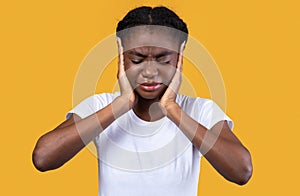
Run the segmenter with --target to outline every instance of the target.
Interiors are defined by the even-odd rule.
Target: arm
[[[250,178],[252,174],[252,168],[251,157],[249,152],[232,132],[229,127],[226,121],[221,121],[217,123],[209,130],[194,120],[181,110],[182,109],[176,104],[172,106],[167,108],[167,115],[183,132],[192,142],[194,146],[198,149],[216,170],[224,177],[228,180],[232,182],[236,183],[240,185],[246,184]]]
[[[181,82],[182,60],[183,56],[182,55],[185,42],[181,46],[177,65],[177,69],[169,86],[165,93],[160,100],[160,104],[166,116],[174,122],[190,140],[193,144],[205,157],[218,172],[228,180],[236,183],[242,185],[248,182],[252,174],[252,166],[251,157],[249,152],[232,132],[225,121],[221,121],[215,124],[209,131],[203,126],[186,114],[175,101],[178,90]]]
[[[32,156],[32,160],[36,168],[41,171],[46,171],[60,167],[78,153],[81,149],[98,135],[117,118],[129,110],[135,102],[135,97],[133,91],[127,78],[124,69],[123,50],[120,39],[117,39],[119,48],[118,79],[121,91],[121,95],[114,100],[113,102],[102,109],[86,118],[82,119],[75,114],[73,115],[67,120],[53,130],[40,137],[34,149]]]
[[[112,103],[100,110],[96,113],[84,119],[80,119],[80,117],[74,114],[67,120],[53,130],[40,137],[34,149],[32,157],[34,165],[37,169],[41,171],[45,171],[55,169],[61,166],[69,160],[74,156],[87,144],[104,130],[108,126],[119,116],[127,111],[126,107],[122,107],[123,100],[118,96]]]

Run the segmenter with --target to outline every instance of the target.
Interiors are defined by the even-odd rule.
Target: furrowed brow
[[[129,54],[134,55],[140,57],[145,58],[148,56],[135,51],[130,51]]]
[[[155,56],[157,58],[164,57],[162,56],[167,56],[173,54],[173,52],[171,51],[165,51],[167,52],[163,52]]]

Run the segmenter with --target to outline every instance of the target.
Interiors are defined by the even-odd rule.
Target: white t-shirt
[[[99,196],[196,196],[197,193],[201,154],[192,144],[178,127],[169,119],[165,117],[153,122],[148,122],[141,119],[131,110],[116,120],[93,140],[97,148],[98,160],[99,192]],[[208,99],[198,98],[193,98],[182,95],[177,95],[176,101],[182,109],[187,114],[202,125],[209,129],[216,123],[222,120],[227,120],[230,128],[232,129],[233,123],[229,117],[212,101]],[[67,113],[67,119],[73,113],[85,118],[101,109],[113,101],[120,93],[104,93],[94,95],[86,99]]]

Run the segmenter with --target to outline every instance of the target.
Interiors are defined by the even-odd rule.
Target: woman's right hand
[[[118,37],[117,36],[117,41],[119,57],[118,62],[118,73],[117,75],[120,88],[121,94],[119,97],[125,105],[128,103],[128,108],[126,109],[130,110],[135,104],[137,100],[135,94],[129,81],[126,74],[125,70],[123,48],[121,41],[122,40]]]
[[[45,134],[39,138],[33,152],[32,157],[33,162],[36,168],[41,171],[45,171],[55,169],[61,166],[78,153],[84,146],[90,142],[105,129],[114,122],[114,120],[131,109],[137,100],[135,96],[129,81],[126,75],[124,65],[123,48],[121,44],[121,40],[117,38],[119,49],[119,65],[118,78],[121,91],[121,95],[118,97],[110,104],[91,115],[82,119],[75,114],[63,123],[51,131]]]

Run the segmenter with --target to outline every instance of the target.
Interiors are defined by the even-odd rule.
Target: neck
[[[165,116],[159,105],[159,99],[145,99],[139,96],[137,104],[133,107],[133,110],[136,115],[143,120],[148,121],[155,121],[160,119]]]

